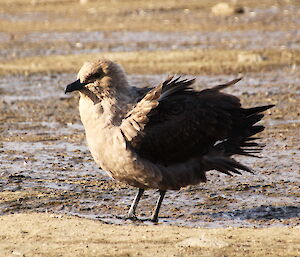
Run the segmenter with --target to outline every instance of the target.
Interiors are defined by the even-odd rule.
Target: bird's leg
[[[140,188],[139,189],[139,190],[135,197],[133,202],[129,210],[128,214],[128,218],[132,219],[135,218],[135,212],[140,199],[144,192],[144,189]]]
[[[164,190],[159,190],[160,195],[157,201],[154,212],[153,213],[151,221],[153,222],[157,222],[158,220],[158,216],[162,201],[163,201],[166,191]]]

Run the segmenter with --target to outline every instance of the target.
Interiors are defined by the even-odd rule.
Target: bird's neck
[[[130,91],[130,87],[128,86],[127,81],[123,81],[122,86],[118,86],[117,84],[107,88],[108,89],[104,91],[105,94],[101,101],[101,105],[103,109],[103,115],[106,115],[114,125],[120,125],[121,122],[134,100]]]
[[[97,122],[102,124],[105,126],[118,126],[121,122],[130,107],[133,103],[133,100],[131,96],[129,87],[123,85],[121,87],[111,86],[107,87],[99,93],[95,92],[92,92],[81,94],[80,105],[79,104],[81,118],[84,124],[87,124],[93,120],[93,122]]]

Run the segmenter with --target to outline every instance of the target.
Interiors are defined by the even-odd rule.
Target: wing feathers
[[[227,83],[197,92],[190,87],[196,79],[183,79],[179,76],[169,76],[166,80],[146,94],[127,115],[121,125],[122,133],[127,141],[141,157],[166,166],[174,164],[187,162],[191,158],[199,161],[199,168],[203,171],[215,169],[228,175],[239,174],[243,171],[252,172],[249,168],[231,158],[234,154],[256,157],[255,153],[259,153],[264,145],[254,141],[260,138],[252,136],[264,130],[264,126],[255,124],[264,117],[262,113],[275,105],[260,106],[246,109],[241,107],[240,100],[235,96],[219,92],[224,89],[239,82],[242,78],[235,79]]]
[[[243,78],[241,77],[237,79],[235,79],[233,80],[224,84],[219,85],[215,86],[214,87],[209,90],[212,90],[219,91],[228,87],[235,84],[241,80]]]
[[[127,114],[125,118],[122,122],[120,128],[125,137],[127,141],[131,141],[140,134],[149,120],[148,114],[159,105],[159,102],[176,93],[180,91],[188,90],[186,89],[195,82],[195,79],[186,79],[180,81],[181,77],[174,78],[174,76],[169,76],[166,80],[156,87],[147,93],[142,100],[138,102],[134,108]]]
[[[182,90],[185,90],[194,83],[195,83],[195,78],[193,79],[187,80],[189,79],[180,80],[181,77],[179,76],[173,80],[174,76],[171,76],[164,82],[162,94],[159,100],[162,100],[167,97],[173,94]]]

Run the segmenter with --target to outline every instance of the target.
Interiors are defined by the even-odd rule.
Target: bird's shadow
[[[194,215],[207,215],[212,217],[213,218],[220,218],[245,220],[251,219],[256,220],[267,220],[278,219],[278,220],[294,218],[300,217],[300,206],[279,206],[281,207],[275,206],[269,206],[261,205],[263,206],[248,209],[236,210],[226,212],[204,213],[205,212],[194,213]]]

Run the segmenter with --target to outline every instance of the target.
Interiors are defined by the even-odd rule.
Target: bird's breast
[[[152,163],[139,157],[131,148],[127,146],[120,129],[117,127],[111,127],[103,128],[95,126],[94,127],[86,128],[86,136],[89,148],[96,163],[112,177],[117,180],[124,182],[133,186],[145,188],[150,187],[155,187],[162,178],[159,169]]]

